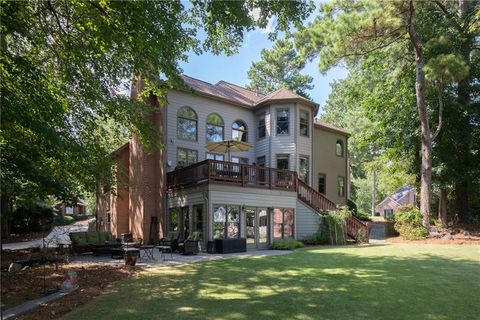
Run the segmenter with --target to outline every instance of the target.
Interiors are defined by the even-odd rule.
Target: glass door
[[[258,235],[257,248],[266,248],[268,247],[269,239],[269,235],[268,212],[266,208],[257,208],[258,226],[258,232],[257,230]]]
[[[250,207],[245,209],[246,229],[246,234],[247,246],[251,248],[264,249],[268,247],[269,241],[269,231],[268,216],[268,212],[266,208],[254,208]]]
[[[245,210],[246,224],[246,236],[247,246],[256,247],[256,221],[255,212],[256,212],[255,208],[246,208]]]

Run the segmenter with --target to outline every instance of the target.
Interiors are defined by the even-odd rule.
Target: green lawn
[[[480,246],[446,245],[387,244],[379,245],[336,247],[322,247],[302,249],[288,255],[271,257],[221,260],[178,267],[157,268],[117,283],[104,294],[64,318],[69,319],[410,319],[477,319],[480,314]]]

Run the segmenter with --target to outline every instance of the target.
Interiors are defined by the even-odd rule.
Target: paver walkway
[[[294,252],[287,250],[248,250],[247,252],[226,254],[210,254],[202,252],[195,255],[190,255],[186,256],[175,253],[171,255],[166,253],[162,257],[158,249],[155,249],[154,254],[154,260],[148,259],[139,259],[136,265],[142,267],[148,267],[171,266],[214,260],[236,258],[259,257],[274,256],[288,254]],[[70,262],[75,263],[92,263],[114,265],[121,265],[125,263],[123,259],[112,259],[109,255],[97,256],[90,254],[85,254],[71,257]]]
[[[385,225],[384,223],[379,223],[371,222],[370,224],[369,222],[370,228],[370,232],[369,243],[372,243],[385,242],[386,238],[386,234]]]
[[[71,242],[69,235],[70,232],[79,232],[88,230],[88,223],[85,223],[85,221],[79,221],[71,225],[54,227],[50,233],[43,239],[32,240],[32,241],[19,242],[3,244],[2,247],[5,250],[18,250],[43,246],[44,240],[47,247],[56,247],[60,244],[70,244]]]

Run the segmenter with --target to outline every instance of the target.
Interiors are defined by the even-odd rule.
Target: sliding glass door
[[[260,249],[267,248],[269,243],[269,235],[268,212],[267,208],[262,208],[248,207],[245,209],[246,229],[246,233],[247,245],[251,248],[255,248]]]

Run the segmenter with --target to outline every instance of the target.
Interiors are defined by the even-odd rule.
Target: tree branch
[[[447,8],[438,0],[433,1],[438,5],[443,12],[447,18],[451,18],[451,15]]]

